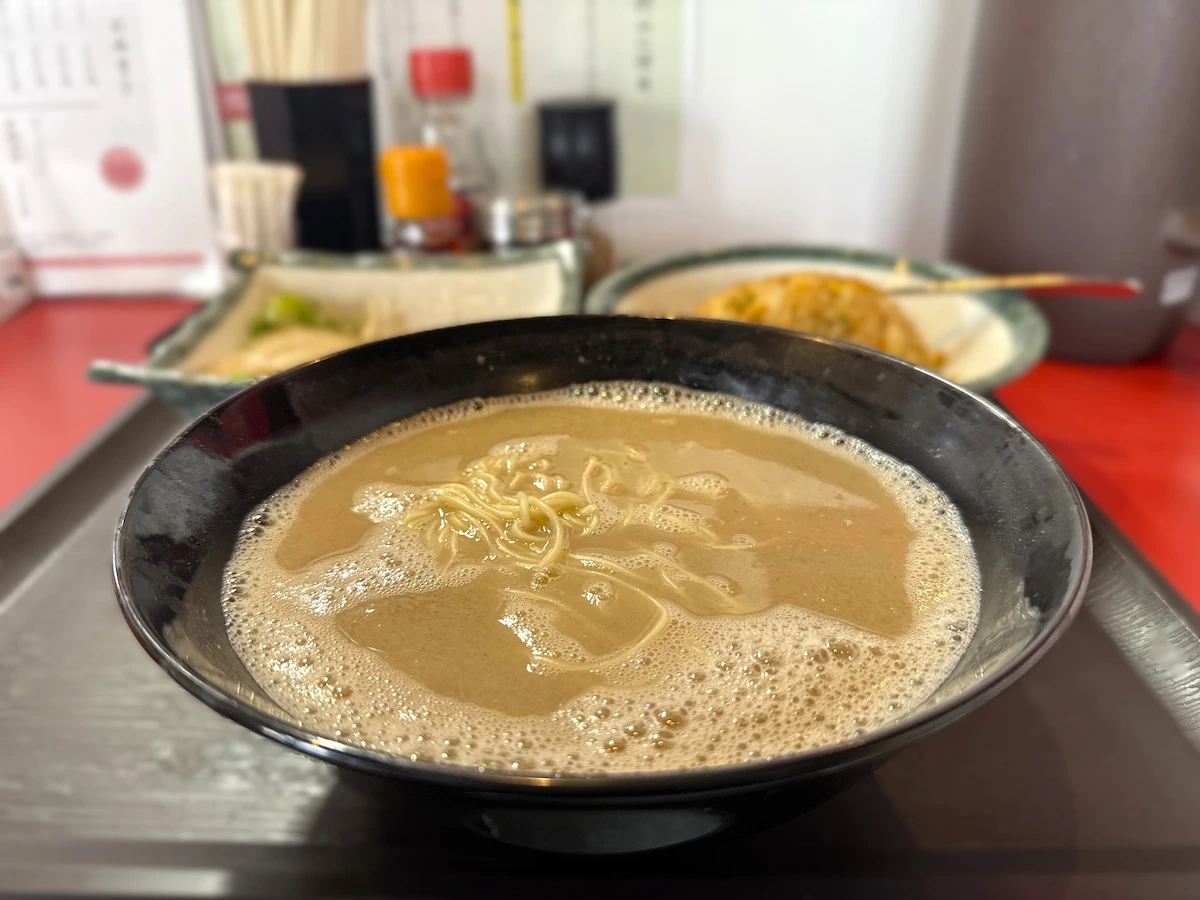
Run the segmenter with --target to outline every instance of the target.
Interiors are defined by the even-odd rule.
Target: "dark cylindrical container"
[[[362,81],[293,84],[287,83],[250,82],[249,87],[259,154],[264,159],[296,162],[305,171],[297,206],[299,246],[306,248],[345,252],[372,251],[380,249],[375,156],[372,130],[370,82]]]
[[[1006,0],[982,5],[967,99],[950,231],[949,255],[974,267],[993,272],[1061,271],[1141,279],[1147,293],[1137,301],[1094,298],[1036,298],[1052,323],[1050,355],[1081,360],[1128,361],[1151,355],[1169,342],[1200,295],[1200,218],[1191,211],[1200,210],[1200,3],[1190,0]]]
[[[542,186],[545,190],[576,191],[592,202],[609,199],[617,194],[617,143],[614,105],[608,101],[598,100],[551,101],[538,106],[539,132],[539,157]]]

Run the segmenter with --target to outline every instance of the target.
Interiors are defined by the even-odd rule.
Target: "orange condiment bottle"
[[[441,147],[421,145],[396,145],[385,150],[380,157],[379,170],[384,189],[386,205],[391,217],[389,243],[392,249],[406,251],[435,251],[453,249],[462,232],[461,218],[457,215],[454,197],[449,188],[449,168],[445,154]]]

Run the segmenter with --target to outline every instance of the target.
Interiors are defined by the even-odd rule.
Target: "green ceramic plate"
[[[400,257],[379,253],[348,255],[295,251],[265,261],[243,253],[232,258],[238,275],[230,287],[153,344],[145,361],[135,364],[98,360],[90,367],[88,376],[95,381],[143,384],[161,395],[168,403],[187,415],[197,416],[250,383],[206,374],[206,367],[244,344],[250,322],[267,298],[280,292],[297,294],[329,304],[361,309],[366,297],[384,298],[397,334],[469,322],[578,312],[581,293],[581,246],[570,240],[552,244],[497,254],[475,254],[420,257]]]
[[[700,253],[683,254],[625,267],[602,280],[586,295],[585,312],[656,316],[686,315],[713,293],[735,284],[800,269],[850,274],[885,286],[918,280],[966,277],[981,273],[953,263],[907,260],[908,275],[898,272],[899,257],[879,253],[798,245],[757,245]],[[1022,375],[1044,356],[1049,338],[1048,322],[1034,304],[1018,292],[996,291],[971,294],[953,294],[895,298],[930,346],[947,354],[941,374],[977,392],[986,393]]]

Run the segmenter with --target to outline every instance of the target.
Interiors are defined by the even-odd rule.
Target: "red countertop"
[[[80,444],[139,395],[137,387],[96,384],[86,380],[87,366],[96,358],[136,361],[145,357],[148,344],[196,307],[196,303],[171,298],[93,299],[36,301],[0,326],[0,510],[48,474]]]
[[[1200,328],[1186,327],[1165,354],[1152,360],[1131,365],[1111,366],[1043,362],[1028,375],[996,392],[1002,403],[1052,451],[1079,486],[1190,603],[1200,610],[1200,553],[1196,541],[1200,519]]]
[[[1187,328],[1166,354],[1152,361],[1128,366],[1105,366],[1044,362],[1023,378],[998,392],[999,399],[1049,447],[1080,486],[1183,595],[1200,610],[1200,553],[1194,548],[1196,525],[1200,520],[1200,329]],[[144,357],[147,344],[194,308],[194,304],[168,298],[126,300],[102,299],[39,301],[0,327],[0,509],[32,486],[137,395],[134,388],[91,384],[84,378],[88,362],[99,357],[133,361]]]

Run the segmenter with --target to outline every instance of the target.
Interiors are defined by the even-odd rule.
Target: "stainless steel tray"
[[[574,897],[660,895],[723,896],[740,889],[761,896],[1200,897],[1200,645],[1196,619],[1099,516],[1095,575],[1086,614],[1029,676],[976,714],[898,755],[872,777],[802,818],[752,838],[603,863],[529,855],[433,827],[400,790],[299,757],[224,720],[174,685],[142,652],[119,616],[109,580],[110,534],[128,488],[147,459],[183,422],[160,402],[148,400],[0,531],[0,894],[205,896],[288,895],[481,896],[569,891]]]

